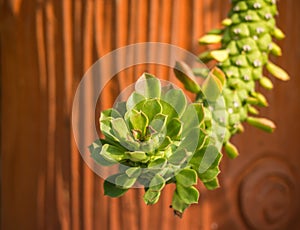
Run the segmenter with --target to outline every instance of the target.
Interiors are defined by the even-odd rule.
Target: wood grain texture
[[[50,0],[23,1],[19,0],[0,0],[0,54],[1,94],[1,226],[3,230],[18,229],[89,229],[117,230],[122,229],[173,229],[261,229],[295,229],[300,228],[300,221],[297,215],[300,210],[300,170],[298,166],[300,159],[298,143],[300,126],[299,117],[300,80],[297,76],[300,53],[299,39],[300,35],[300,16],[298,12],[300,5],[299,0],[279,1],[279,13],[278,24],[288,36],[279,43],[283,50],[283,56],[272,60],[289,71],[292,79],[286,84],[273,79],[275,87],[271,93],[261,89],[267,96],[271,107],[261,110],[262,115],[269,117],[275,121],[278,127],[275,133],[271,135],[247,126],[245,133],[233,138],[242,153],[237,159],[232,161],[224,157],[221,167],[222,171],[220,177],[221,189],[207,192],[203,186],[199,185],[201,195],[199,204],[191,206],[181,219],[175,217],[170,207],[174,186],[170,185],[163,191],[159,203],[153,206],[147,206],[142,202],[143,191],[138,189],[131,190],[123,198],[113,199],[103,195],[103,179],[96,175],[85,163],[79,153],[72,133],[71,114],[73,99],[77,87],[84,74],[94,62],[115,49],[131,44],[142,42],[160,42],[174,44],[196,54],[205,49],[197,44],[197,39],[207,31],[220,26],[220,20],[225,17],[229,7],[229,2],[222,0],[67,0],[60,1]],[[143,71],[148,71],[163,79],[167,79],[181,86],[171,73],[170,69],[164,66],[149,64],[142,64],[127,69],[117,74],[106,86],[99,98],[96,111],[86,111],[86,116],[80,118],[81,122],[88,122],[87,117],[94,114],[96,123],[101,110],[112,106],[120,92],[135,81]],[[102,70],[103,81],[111,74],[116,63],[112,62]],[[93,86],[89,85],[84,95],[87,104],[92,102]],[[124,62],[128,59],[135,60],[141,56],[143,52],[138,52],[131,56],[120,57],[117,62]],[[156,55],[169,55],[155,50],[149,50]],[[82,134],[87,138],[92,134],[87,132]]]

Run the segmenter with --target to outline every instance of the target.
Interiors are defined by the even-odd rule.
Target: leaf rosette
[[[206,114],[203,102],[188,103],[187,99],[182,90],[177,88],[170,84],[161,87],[161,81],[148,73],[144,73],[135,84],[135,89],[126,101],[118,102],[115,107],[101,112],[100,121],[100,128],[105,138],[95,141],[90,147],[91,154],[95,161],[104,166],[118,165],[118,172],[113,174],[106,178],[104,185],[105,194],[115,198],[124,194],[129,188],[138,187],[145,187],[144,200],[146,204],[153,204],[158,201],[161,191],[167,183],[176,183],[172,205],[175,213],[179,215],[190,205],[198,202],[199,192],[194,186],[198,178],[202,179],[203,183],[210,189],[218,187],[217,176],[219,172],[218,165],[222,155],[215,146],[209,157],[204,154],[208,150],[213,148],[211,138],[207,130],[209,118],[205,118]]]

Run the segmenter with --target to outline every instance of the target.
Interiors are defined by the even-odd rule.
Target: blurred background
[[[72,134],[71,113],[73,98],[77,87],[84,74],[96,60],[117,48],[130,44],[150,41],[174,44],[196,54],[205,49],[197,44],[198,38],[211,29],[220,27],[221,20],[226,17],[230,5],[229,1],[217,0],[30,0],[0,0],[0,34],[1,118],[1,225],[4,230],[25,229],[110,229],[114,230],[127,229],[300,229],[300,221],[298,217],[300,210],[300,154],[299,150],[300,110],[299,102],[300,94],[300,79],[298,75],[300,52],[299,38],[300,34],[300,0],[281,0],[278,4],[280,14],[277,21],[278,25],[286,34],[286,38],[278,43],[283,48],[283,56],[272,60],[290,73],[291,81],[283,83],[273,78],[275,89],[270,92],[260,89],[267,97],[270,106],[261,110],[261,114],[275,121],[277,128],[274,134],[267,134],[254,128],[246,126],[245,134],[236,136],[233,141],[239,148],[241,154],[236,160],[229,160],[225,155],[221,165],[220,183],[222,187],[214,191],[207,191],[203,186],[199,185],[201,195],[199,204],[191,206],[184,214],[182,219],[175,217],[170,207],[174,187],[168,186],[163,192],[160,201],[155,206],[146,206],[142,199],[143,191],[138,189],[130,190],[123,198],[113,199],[103,195],[103,179],[96,175],[83,161],[78,151]],[[121,90],[132,83],[146,70],[163,79],[167,79],[181,86],[174,78],[167,67],[152,65],[140,65],[123,71],[112,79],[101,95],[95,115],[95,122],[97,122],[100,110],[111,107]]]

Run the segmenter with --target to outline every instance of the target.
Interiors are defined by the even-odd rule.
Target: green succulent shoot
[[[230,137],[236,133],[243,131],[242,122],[246,122],[252,125],[268,132],[273,132],[275,126],[273,122],[265,118],[254,117],[250,115],[258,115],[258,110],[253,106],[268,106],[268,103],[264,95],[256,91],[255,86],[256,81],[263,87],[269,90],[273,88],[273,84],[271,80],[263,75],[263,67],[276,78],[285,81],[289,79],[288,74],[282,69],[270,61],[269,55],[280,56],[282,52],[280,48],[272,39],[283,39],[284,35],[282,31],[276,27],[275,17],[278,13],[276,4],[276,0],[232,0],[232,6],[228,16],[222,23],[225,28],[219,29],[214,29],[199,39],[199,43],[205,45],[221,43],[221,48],[209,50],[199,54],[199,59],[203,62],[207,63],[213,60],[217,62],[217,66],[225,73],[226,79],[226,83],[223,89],[223,95],[225,99],[228,117],[227,130],[228,134],[224,144],[225,149],[229,156],[233,157],[237,156],[237,149],[229,141]],[[201,69],[195,69],[194,73],[199,76],[206,76]]]
[[[198,202],[200,192],[194,187],[199,179],[209,189],[216,189],[219,185],[217,177],[220,171],[218,166],[222,156],[216,144],[215,137],[210,131],[212,118],[206,110],[204,100],[189,104],[183,91],[170,84],[161,87],[161,81],[148,73],[144,73],[135,84],[135,89],[126,101],[117,103],[116,107],[101,112],[100,121],[100,128],[105,138],[97,140],[89,147],[92,156],[97,163],[108,167],[117,166],[119,171],[107,177],[104,183],[104,194],[113,197],[122,196],[128,189],[136,187],[143,187],[145,191],[143,198],[146,205],[155,204],[159,199],[162,190],[168,183],[176,183],[172,204],[175,214],[181,216],[185,209],[191,205]],[[220,86],[212,80],[203,86],[203,95],[206,89],[215,90],[210,96],[211,100],[217,98],[216,94],[220,94]],[[190,87],[199,93],[202,89],[197,85],[191,83]]]

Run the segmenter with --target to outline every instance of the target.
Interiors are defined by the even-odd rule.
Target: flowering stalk
[[[200,44],[212,44],[221,43],[221,48],[205,51],[199,55],[200,60],[206,63],[212,60],[217,61],[217,65],[225,74],[227,80],[223,90],[223,94],[225,98],[228,116],[227,125],[227,133],[224,146],[231,158],[237,155],[237,150],[229,141],[231,136],[243,129],[241,123],[245,121],[254,126],[269,132],[273,131],[275,127],[273,122],[265,118],[258,118],[249,116],[249,114],[257,115],[258,111],[254,106],[268,106],[265,96],[255,90],[255,82],[259,82],[261,86],[269,90],[273,88],[271,80],[263,75],[263,69],[264,67],[275,77],[286,82],[289,78],[288,74],[269,60],[269,54],[276,56],[280,56],[282,52],[280,48],[271,38],[283,39],[284,35],[282,31],[276,27],[275,17],[278,13],[276,4],[276,0],[232,0],[232,6],[228,16],[222,23],[224,27],[223,29],[214,29],[199,39]],[[204,74],[195,69],[195,74],[199,75]],[[233,149],[236,154],[232,154]]]

